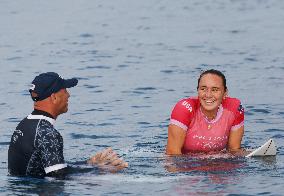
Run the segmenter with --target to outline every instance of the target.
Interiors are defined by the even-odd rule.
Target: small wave
[[[266,132],[278,132],[283,133],[284,131],[284,129],[278,129],[270,128],[272,129],[267,129],[263,131]]]
[[[183,177],[181,176],[178,177],[174,176],[158,176],[148,175],[148,176],[143,174],[139,175],[135,175],[115,174],[111,174],[97,175],[93,175],[89,174],[87,177],[87,175],[81,176],[74,176],[73,179],[77,180],[77,179],[81,182],[88,182],[93,181],[91,182],[98,181],[117,182],[135,182],[139,183],[150,182],[157,183],[175,181],[178,179],[176,178],[180,179]],[[188,178],[188,176],[183,176],[184,178]]]
[[[257,60],[257,59],[249,57],[244,59],[245,61],[256,62]]]
[[[141,122],[137,122],[137,124],[144,125],[148,125],[152,123],[147,122],[143,122],[145,121]]]
[[[17,123],[21,121],[21,119],[17,118],[9,118],[5,121],[10,122],[17,122]]]
[[[138,134],[134,135],[129,135],[126,137],[133,138],[138,138],[142,136],[140,135],[136,135]]]
[[[276,134],[272,136],[272,138],[277,139],[284,138],[284,137],[283,133],[282,135],[283,131],[282,129],[281,134]]]
[[[142,91],[147,90],[158,90],[156,88],[152,87],[140,87],[133,89],[139,91],[144,90]]]
[[[95,124],[87,122],[83,122],[73,121],[69,121],[71,122],[67,122],[64,124],[76,125],[85,126],[89,126],[94,127],[95,125]]]
[[[103,90],[98,90],[94,91],[90,91],[93,93],[101,93],[105,91]]]
[[[72,133],[70,134],[73,139],[81,139],[85,138],[92,139],[97,139],[108,138],[106,139],[115,138],[121,138],[121,136],[107,135],[108,136],[100,135],[92,135],[80,134]]]
[[[97,124],[97,126],[112,126],[116,124],[113,123],[99,123],[101,124]]]
[[[170,74],[174,72],[173,70],[161,70],[160,72],[168,74]]]
[[[82,85],[85,87],[91,89],[101,87],[98,85],[90,85],[84,84],[86,85]]]
[[[19,60],[23,58],[21,57],[18,56],[14,57],[6,58],[7,61]]]
[[[120,68],[130,67],[129,66],[129,65],[122,64],[117,66]]]
[[[8,146],[10,143],[11,142],[0,142],[0,146]]]
[[[102,65],[99,65],[95,66],[88,66],[84,68],[86,69],[110,69],[111,67],[110,66]]]
[[[141,106],[140,106],[135,105],[130,107],[134,108],[150,108],[152,106]]]
[[[267,109],[252,109],[248,111],[251,112],[256,113],[260,113],[267,114],[271,112]]]
[[[84,110],[88,112],[93,111],[112,111],[108,109],[98,108],[92,108],[94,109],[90,109]]]
[[[86,38],[94,37],[92,36],[94,35],[87,33],[82,33],[84,34],[80,34],[79,37]]]

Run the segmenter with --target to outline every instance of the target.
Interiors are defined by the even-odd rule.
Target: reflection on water
[[[212,183],[216,183],[217,184],[221,182],[223,178],[222,174],[231,174],[238,173],[239,169],[245,168],[246,166],[245,158],[241,157],[235,157],[231,155],[227,154],[222,154],[218,153],[213,156],[202,155],[201,157],[200,155],[192,157],[191,155],[171,156],[167,156],[165,162],[165,167],[168,172],[172,172],[196,174],[207,174]],[[227,184],[225,181],[221,184]]]
[[[216,159],[212,160],[207,160],[205,159],[193,161],[177,159],[169,164],[168,162],[165,167],[169,172],[189,172],[193,171],[200,172],[232,172],[235,171],[233,170],[246,166],[238,162],[236,164],[233,159],[229,159],[217,160]]]
[[[255,157],[255,160],[258,161],[264,165],[271,166],[269,167],[273,166],[276,166],[277,162],[277,156],[266,156],[264,157]]]
[[[71,195],[69,194],[64,193],[64,189],[65,183],[64,181],[57,180],[50,178],[41,179],[31,178],[25,178],[9,177],[7,183],[7,190],[8,190],[14,193],[14,195],[23,195],[36,194],[41,196],[54,195]]]
[[[231,193],[231,191],[225,188],[229,185],[235,184],[242,180],[243,176],[242,172],[239,172],[247,165],[244,158],[238,157],[234,157],[228,154],[223,154],[217,153],[212,156],[200,155],[193,157],[191,155],[175,156],[167,156],[166,161],[165,167],[168,172],[174,172],[183,173],[186,177],[180,179],[178,185],[176,184],[172,187],[178,195],[226,195]]]

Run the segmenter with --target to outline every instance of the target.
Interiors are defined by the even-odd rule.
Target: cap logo
[[[34,91],[33,90],[35,89],[35,85],[33,84],[31,84],[30,90]]]

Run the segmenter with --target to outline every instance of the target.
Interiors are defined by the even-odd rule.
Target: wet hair
[[[202,77],[207,74],[211,74],[219,76],[222,80],[223,81],[223,85],[226,92],[227,91],[226,80],[225,76],[221,71],[213,69],[208,70],[204,71],[200,74],[198,81],[197,89],[199,88],[199,84]]]

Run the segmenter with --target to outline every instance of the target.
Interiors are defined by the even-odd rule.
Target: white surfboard
[[[252,152],[247,155],[246,156],[246,157],[261,156],[275,156],[276,154],[276,145],[273,139],[269,139],[268,141],[258,148],[253,150]]]

